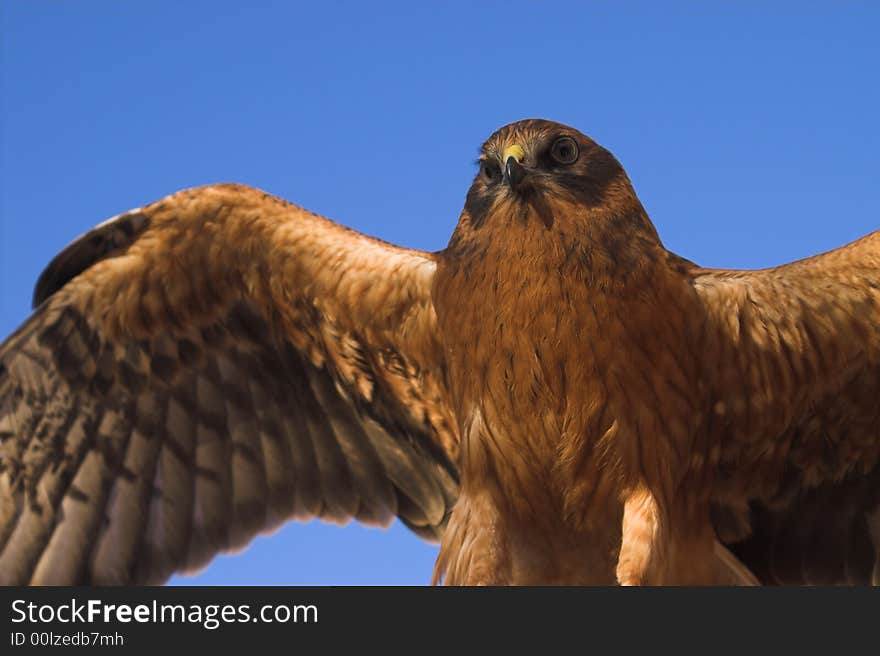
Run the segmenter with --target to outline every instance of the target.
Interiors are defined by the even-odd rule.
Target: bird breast
[[[504,240],[504,249],[490,243],[478,257],[440,260],[433,292],[462,439],[462,487],[491,484],[513,513],[537,520],[537,514],[584,528],[616,508],[618,493],[628,480],[664,478],[666,471],[643,472],[643,463],[661,461],[666,454],[672,466],[694,430],[697,396],[686,393],[698,379],[695,362],[681,360],[688,338],[688,290],[672,276],[669,285],[662,284],[663,270],[651,273],[652,284],[612,293],[591,279],[591,272],[571,265],[569,259],[553,257],[563,249],[544,244],[539,253],[526,242]],[[643,449],[657,452],[657,457],[642,458]]]

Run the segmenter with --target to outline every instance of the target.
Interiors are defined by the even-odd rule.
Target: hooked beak
[[[529,187],[521,188],[521,184],[529,175],[529,170],[520,163],[524,160],[525,153],[523,148],[518,144],[507,147],[504,151],[502,158],[504,163],[503,180],[514,192],[520,187],[518,195],[525,200],[531,206],[547,229],[553,228],[554,220],[552,211],[541,194],[525,193]]]
[[[523,148],[518,145],[512,145],[505,149],[502,159],[504,163],[503,181],[512,188],[516,188],[527,175],[527,170],[521,164],[525,154]]]

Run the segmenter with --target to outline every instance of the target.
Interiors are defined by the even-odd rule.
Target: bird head
[[[611,153],[574,128],[543,119],[529,119],[507,125],[496,131],[482,146],[478,162],[479,170],[467,195],[463,216],[474,230],[501,217],[513,217],[527,223],[533,218],[550,231],[559,220],[580,221],[587,224],[618,215],[625,219],[635,213],[647,219],[622,166]]]

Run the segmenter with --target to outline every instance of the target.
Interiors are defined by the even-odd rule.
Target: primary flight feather
[[[433,254],[399,248],[354,232],[253,188],[226,184],[188,190],[110,220],[78,239],[53,260],[36,285],[34,314],[0,347],[0,583],[160,583],[174,572],[200,568],[220,551],[241,548],[255,535],[294,517],[387,524],[396,516],[425,538],[442,540],[434,578],[450,584],[868,583],[877,580],[880,429],[880,233],[817,257],[760,272],[703,269],[665,250],[618,160],[572,127],[530,119],[501,128],[483,146],[479,169],[447,249]]]

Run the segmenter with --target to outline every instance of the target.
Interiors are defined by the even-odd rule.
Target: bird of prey
[[[880,232],[816,257],[757,272],[704,269],[665,249],[621,165],[610,152],[571,127],[535,118],[499,128],[483,145],[477,173],[447,249],[434,253],[407,250],[370,238],[253,188],[228,184],[186,190],[109,220],[75,241],[54,259],[36,283],[33,315],[0,347],[0,581],[7,584],[154,583],[197,567],[293,517],[387,525],[396,515],[420,536],[441,541],[434,579],[449,584],[627,584],[869,583],[877,580],[880,537]]]

